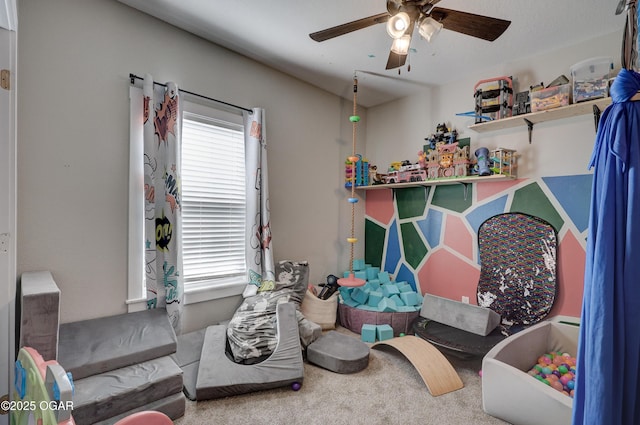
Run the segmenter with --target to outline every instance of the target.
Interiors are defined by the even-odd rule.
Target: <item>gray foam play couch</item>
[[[110,424],[132,413],[142,410],[159,410],[173,419],[183,416],[185,409],[185,397],[183,393],[183,373],[172,357],[176,351],[177,338],[163,308],[63,324],[59,324],[60,291],[49,271],[22,273],[17,315],[18,333],[17,339],[20,347],[27,346],[36,349],[45,360],[56,360],[73,378],[75,389],[73,398],[74,404],[72,415],[77,425],[100,424]]]

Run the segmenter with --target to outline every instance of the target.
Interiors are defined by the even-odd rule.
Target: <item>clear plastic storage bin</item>
[[[573,92],[573,102],[576,103],[583,101],[600,98],[608,97],[608,85],[613,67],[613,62],[611,58],[605,57],[598,57],[585,60],[575,64],[570,68],[571,72]]]

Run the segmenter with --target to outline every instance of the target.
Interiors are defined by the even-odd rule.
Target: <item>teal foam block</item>
[[[354,274],[355,278],[359,279],[366,280],[366,271],[355,271]]]
[[[389,298],[393,300],[396,304],[396,306],[404,306],[405,304],[403,300],[396,294],[393,295],[389,297]]]
[[[354,271],[358,271],[365,270],[365,263],[364,259],[354,259],[353,262],[353,269]]]
[[[380,281],[377,279],[371,279],[373,280],[368,280],[367,283],[368,284],[370,289],[375,290],[380,290],[381,286]]]
[[[349,277],[349,276],[351,272],[350,271],[347,271],[343,272],[343,277],[345,278]]]
[[[339,287],[338,290],[343,297],[344,298],[351,298],[351,296],[350,295],[353,289],[352,287]]]
[[[386,297],[382,299],[378,305],[378,311],[383,312],[395,312],[397,311],[397,307],[395,303],[392,299]]]
[[[376,339],[377,329],[376,325],[367,324],[363,324],[361,330],[361,340],[364,342],[375,343]]]
[[[383,293],[380,291],[370,291],[367,303],[367,305],[377,308],[377,307],[379,303],[384,297]]]
[[[378,341],[382,341],[394,338],[393,329],[390,325],[386,324],[382,324],[384,325],[377,325],[376,328],[376,334]]]
[[[359,303],[356,301],[350,298],[346,299],[347,298],[343,298],[343,304],[347,305],[351,307],[355,308],[359,306]]]
[[[380,272],[380,268],[378,267],[368,267],[366,270],[367,276],[367,280],[373,280],[378,278],[378,273]]]
[[[351,297],[352,299],[360,304],[365,304],[367,301],[369,294],[364,290],[358,287],[354,287],[351,293]]]
[[[414,306],[419,304],[419,301],[416,293],[414,292],[402,292],[401,291],[400,296],[405,306]]]
[[[391,283],[387,283],[389,284],[382,285],[382,290],[385,296],[386,297],[390,297],[393,295],[399,295],[400,293],[399,289],[398,289],[397,285]]]
[[[378,280],[379,280],[381,284],[389,283],[390,282],[390,278],[388,272],[384,271],[379,273],[378,274]]]
[[[411,286],[411,285],[406,282],[402,281],[404,282],[396,282],[396,284],[401,293],[406,292],[415,292]]]

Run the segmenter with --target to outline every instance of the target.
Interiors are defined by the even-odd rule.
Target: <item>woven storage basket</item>
[[[321,326],[323,330],[335,329],[336,325],[338,302],[338,292],[334,293],[329,299],[325,300],[320,299],[310,291],[308,289],[301,305],[301,312],[307,319]]]

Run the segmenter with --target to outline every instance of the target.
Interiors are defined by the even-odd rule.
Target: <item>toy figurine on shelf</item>
[[[477,171],[479,176],[487,176],[491,174],[490,166],[489,161],[489,150],[485,147],[479,147],[475,152],[477,159]]]
[[[461,147],[457,140],[458,134],[456,130],[448,130],[444,124],[438,124],[436,134],[425,140],[431,144],[423,146],[423,150],[418,152],[418,163],[420,167],[425,170],[427,179],[433,179],[455,177],[463,177],[469,175],[469,166],[471,161],[469,157],[469,148],[468,143]]]
[[[354,156],[359,159],[354,163],[347,159],[345,161],[345,188],[350,188],[353,181],[356,187],[369,185],[369,165],[367,159],[363,159],[359,153]]]
[[[456,130],[451,130],[447,127],[445,123],[441,123],[436,125],[436,133],[431,135],[424,139],[428,142],[430,149],[435,149],[439,143],[446,143],[450,144],[456,142],[458,134]]]
[[[390,170],[386,176],[384,176],[384,182],[389,184],[394,183],[417,182],[426,180],[427,176],[425,170],[421,167],[419,163],[413,164],[408,160],[404,160],[401,166],[397,169],[390,167]]]
[[[515,176],[517,164],[516,162],[517,156],[515,150],[503,148],[499,148],[492,150],[489,159],[492,164],[490,169],[494,174],[498,174],[511,176]]]
[[[369,170],[369,184],[372,185],[377,185],[382,184],[384,183],[382,174],[378,173],[377,166],[375,165],[370,165]]]

